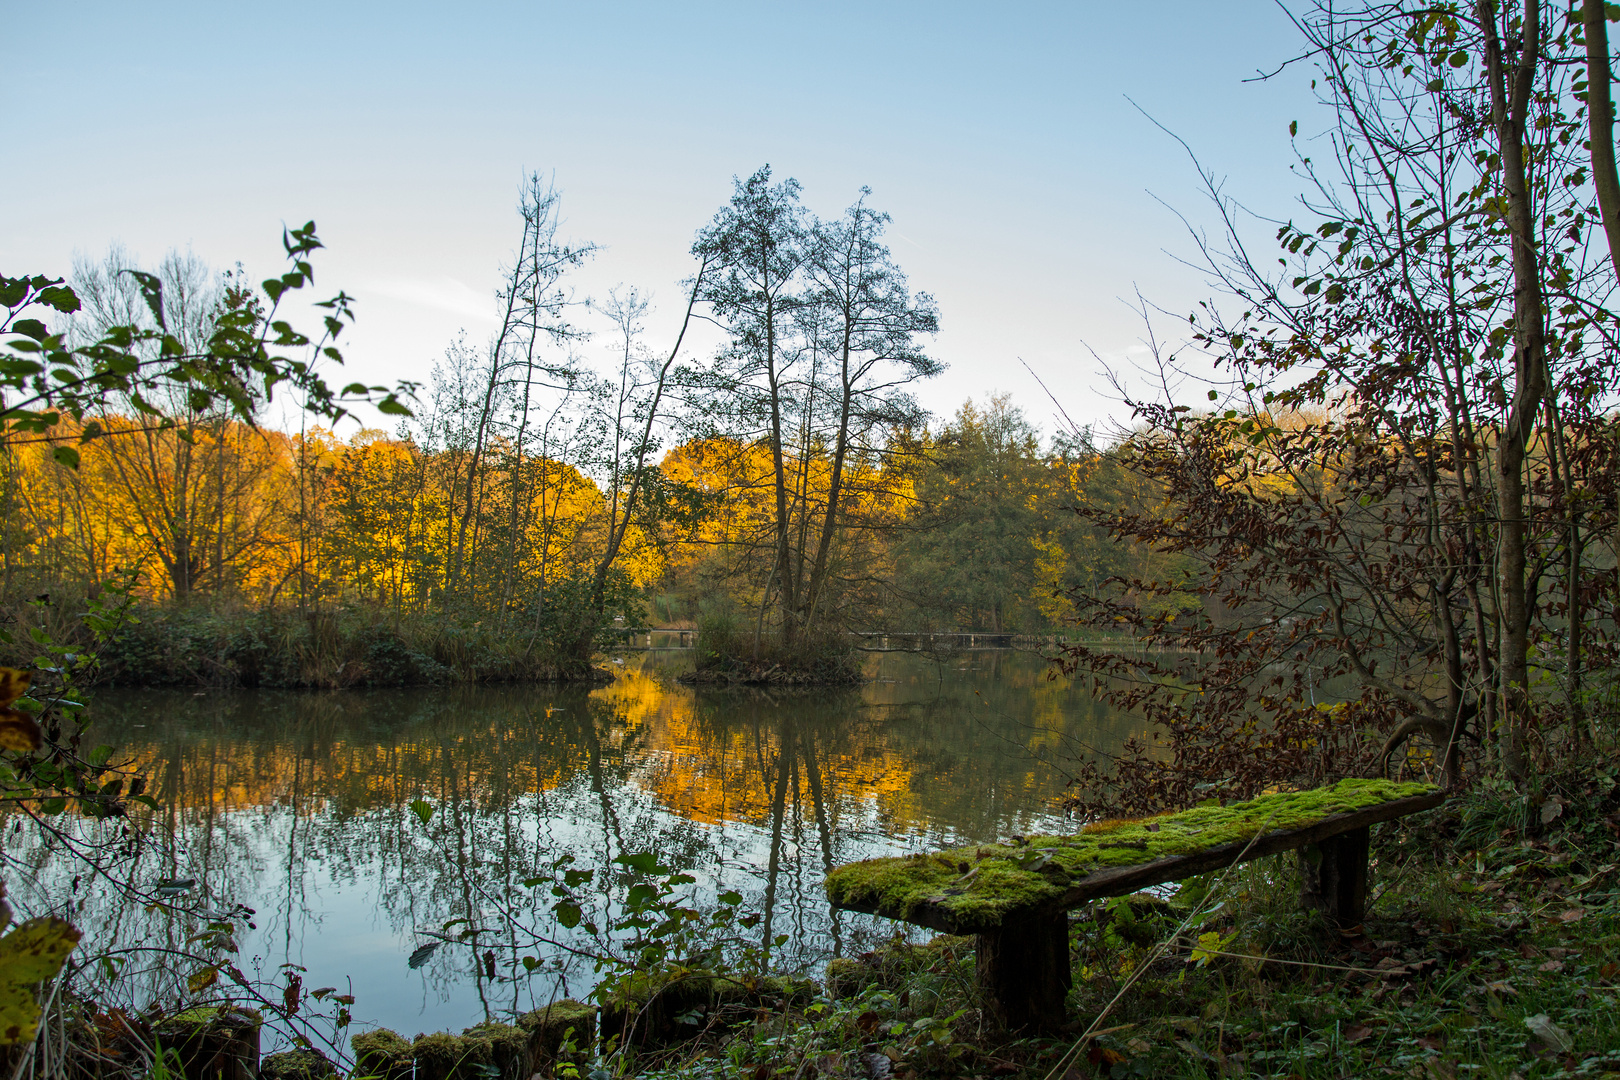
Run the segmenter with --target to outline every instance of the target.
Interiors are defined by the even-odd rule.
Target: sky
[[[1140,389],[1143,327],[1136,298],[1178,315],[1214,293],[1187,228],[1215,228],[1197,165],[1167,129],[1262,220],[1298,212],[1288,125],[1320,113],[1303,68],[1255,82],[1299,49],[1285,10],[1268,0],[1026,3],[742,2],[638,3],[202,3],[0,2],[8,46],[0,86],[17,117],[0,189],[0,273],[68,275],[74,255],[96,257],[117,241],[148,263],[186,247],[220,268],[241,262],[256,279],[280,271],[282,226],[314,219],[327,249],[316,260],[318,291],[353,294],[359,320],[344,337],[345,380],[423,380],[458,332],[479,343],[494,329],[494,290],[518,240],[517,188],[527,172],[549,174],[563,194],[563,237],[602,248],[572,282],[579,297],[601,297],[621,282],[653,295],[652,341],[674,337],[693,236],[729,197],[733,181],[765,164],[800,181],[810,209],[833,217],[869,185],[872,205],[891,213],[890,247],[914,287],[936,296],[942,327],[930,349],[950,367],[917,394],[938,415],[1000,390],[1049,432],[1059,409],[1081,424],[1127,418],[1107,372]]]

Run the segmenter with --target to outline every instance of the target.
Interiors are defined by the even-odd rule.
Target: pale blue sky
[[[835,215],[865,183],[894,218],[891,246],[916,287],[936,294],[943,317],[935,352],[952,367],[921,394],[940,413],[992,389],[1006,390],[1048,429],[1051,408],[1017,359],[1030,362],[1078,419],[1117,414],[1087,344],[1113,363],[1126,360],[1141,328],[1121,299],[1134,293],[1181,312],[1211,290],[1171,256],[1193,254],[1182,224],[1154,196],[1206,224],[1211,219],[1186,153],[1135,110],[1127,95],[1184,138],[1243,201],[1276,217],[1294,212],[1288,121],[1313,131],[1318,113],[1303,72],[1263,85],[1243,81],[1297,48],[1286,14],[1267,1],[1127,3],[456,3],[28,3],[0,0],[8,52],[0,83],[13,115],[0,211],[0,270],[66,274],[73,252],[97,254],[117,239],[151,262],[178,244],[221,266],[240,259],[258,277],[277,269],[280,224],[314,218],[329,249],[317,263],[320,287],[355,293],[361,318],[349,343],[350,372],[365,379],[421,378],[459,327],[480,338],[489,330],[499,266],[514,244],[516,186],[526,169],[552,172],[564,194],[565,234],[605,246],[577,286],[598,296],[617,281],[638,285],[665,302],[654,332],[669,330],[692,235],[730,194],[731,180],[765,163],[802,181],[811,208]]]

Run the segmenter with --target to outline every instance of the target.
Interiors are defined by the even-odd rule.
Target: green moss
[[[1226,806],[1207,806],[1141,820],[1097,823],[1072,836],[1035,836],[1018,845],[987,844],[924,855],[869,860],[836,868],[825,881],[829,898],[836,903],[872,907],[888,917],[907,919],[924,903],[933,902],[946,911],[963,930],[998,926],[1008,913],[1057,900],[1072,882],[1100,869],[1134,865],[1246,840],[1259,833],[1302,828],[1330,816],[1436,790],[1432,784],[1346,779],[1330,787],[1301,792],[1280,793]]]
[[[479,1080],[492,1068],[496,1068],[493,1039],[477,1037],[471,1038],[441,1032],[417,1036],[412,1046],[416,1080]]]
[[[949,971],[965,957],[971,957],[975,943],[971,937],[939,934],[922,944],[899,941],[890,942],[858,957],[838,957],[828,962],[825,974],[827,994],[834,998],[849,998],[872,986],[897,992],[905,989],[925,973]]]
[[[262,1016],[257,1010],[233,1005],[196,1007],[173,1015],[162,1020],[159,1025],[162,1030],[177,1031],[187,1029],[199,1029],[218,1022],[224,1024],[257,1027],[262,1024]]]
[[[410,1077],[412,1070],[412,1048],[409,1042],[392,1030],[383,1028],[354,1035],[351,1042],[355,1057],[355,1078],[375,1077],[387,1080],[401,1076]]]
[[[337,1070],[334,1064],[321,1053],[313,1049],[295,1049],[269,1054],[262,1059],[259,1072],[260,1080],[326,1080],[337,1075]]]
[[[573,1044],[582,1048],[589,1048],[594,1044],[597,1030],[597,1010],[595,1006],[570,999],[564,999],[518,1017],[516,1024],[529,1034],[529,1050],[532,1061],[536,1064],[556,1058],[570,1030]]]
[[[825,972],[825,982],[828,994],[832,997],[840,999],[853,996],[875,981],[878,974],[872,967],[857,959],[846,957],[836,957],[828,962]]]
[[[468,1051],[468,1059],[482,1061],[487,1058],[500,1072],[501,1076],[510,1080],[527,1080],[531,1073],[529,1048],[530,1033],[514,1025],[491,1021],[478,1024],[465,1030],[461,1041]]]

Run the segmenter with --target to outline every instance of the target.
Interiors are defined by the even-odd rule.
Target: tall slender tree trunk
[[[1520,51],[1509,86],[1494,0],[1480,0],[1479,11],[1485,33],[1487,72],[1491,90],[1492,116],[1500,153],[1514,280],[1514,390],[1498,446],[1499,580],[1502,598],[1501,695],[1503,714],[1502,764],[1510,777],[1522,785],[1530,773],[1528,736],[1534,719],[1529,692],[1530,609],[1527,586],[1528,508],[1524,474],[1529,444],[1545,390],[1544,300],[1535,246],[1536,222],[1527,180],[1524,134],[1541,48],[1541,13],[1539,0],[1525,0]]]

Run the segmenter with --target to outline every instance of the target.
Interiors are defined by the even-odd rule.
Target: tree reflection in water
[[[852,690],[692,692],[671,680],[668,654],[628,654],[623,676],[609,687],[472,687],[333,693],[108,691],[98,700],[97,736],[147,765],[160,804],[129,867],[139,880],[196,879],[198,897],[215,909],[241,902],[257,909],[257,930],[240,942],[242,966],[273,978],[283,962],[304,965],[306,985],[353,989],[357,1017],[410,1032],[460,1026],[590,990],[594,971],[569,948],[588,949],[590,940],[555,923],[548,892],[522,886],[567,853],[618,887],[629,881],[615,856],[647,850],[698,878],[692,892],[705,906],[723,889],[736,889],[762,918],[756,929],[780,969],[814,969],[830,955],[863,950],[893,928],[874,919],[830,913],[820,889],[826,869],[844,861],[1037,829],[1064,777],[1047,759],[1073,753],[1075,745],[1114,747],[1137,725],[1047,677],[1041,660],[1021,653],[960,654],[943,668],[912,656],[885,655],[871,662],[872,682]],[[24,911],[71,908],[97,947],[182,946],[197,925],[167,914],[106,903],[77,867],[26,822],[7,831],[8,883]],[[154,994],[173,998],[186,972],[159,967],[122,990],[138,1006]],[[448,937],[470,929],[471,946],[443,944],[415,971],[406,958],[455,920]],[[436,808],[425,826],[409,808],[419,798]],[[525,954],[544,961],[533,974],[521,963]]]

